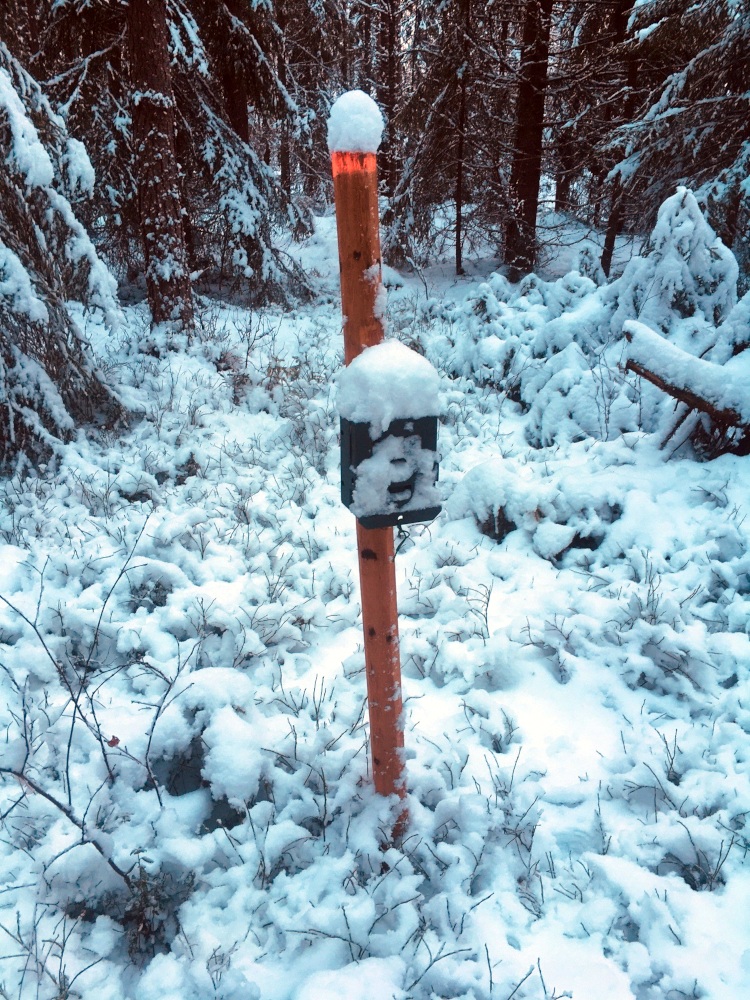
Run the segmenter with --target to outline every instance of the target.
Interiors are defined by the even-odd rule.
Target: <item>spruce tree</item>
[[[528,0],[524,17],[515,116],[515,135],[510,178],[512,209],[508,217],[505,232],[505,259],[514,280],[533,270],[536,259],[536,226],[542,165],[545,102],[547,95],[547,77],[553,0]]]
[[[629,44],[639,62],[639,85],[643,93],[630,121],[620,128],[609,147],[618,161],[614,175],[637,209],[641,219],[655,216],[659,206],[680,184],[695,190],[712,224],[747,269],[747,231],[750,220],[750,199],[746,183],[750,144],[750,0],[705,0],[688,6],[675,0],[657,0],[634,8],[629,29]],[[740,287],[747,287],[748,276],[746,271]]]
[[[0,398],[0,466],[6,466],[19,454],[34,462],[49,454],[60,440],[68,439],[82,422],[111,426],[124,417],[124,409],[101,380],[81,334],[66,307],[69,299],[80,299],[101,310],[110,323],[117,323],[116,285],[75,214],[74,206],[91,194],[94,173],[82,145],[70,137],[61,118],[55,114],[36,81],[22,67],[4,43],[0,42]]]
[[[175,127],[174,132],[176,180],[189,269],[201,290],[231,290],[251,301],[284,300],[307,289],[300,270],[274,246],[273,226],[288,228],[304,224],[292,203],[285,197],[272,162],[279,120],[298,114],[291,90],[279,81],[274,46],[278,45],[278,28],[267,5],[210,3],[206,0],[165,0]],[[50,94],[59,103],[72,130],[86,139],[98,181],[89,221],[105,220],[97,235],[106,243],[120,278],[132,281],[147,268],[136,168],[139,86],[133,81],[133,53],[128,42],[128,6],[97,0],[46,0],[43,55]]]
[[[443,0],[438,5],[420,3],[411,22],[410,45],[404,50],[404,75],[406,96],[397,122],[404,142],[403,162],[393,198],[391,223],[384,243],[394,262],[426,260],[447,242],[454,244],[457,271],[462,271],[464,251],[473,242],[497,242],[508,204],[506,164],[510,133],[508,53],[509,45],[508,18],[504,6],[481,0]]]
[[[168,322],[180,329],[189,329],[193,322],[193,304],[184,233],[175,140],[175,107],[169,61],[166,0],[129,0],[127,26],[133,147],[139,218],[146,266],[146,279],[153,324]]]

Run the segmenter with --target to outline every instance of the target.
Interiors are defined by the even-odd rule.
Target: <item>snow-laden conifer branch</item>
[[[625,370],[634,372],[690,407],[708,413],[718,424],[745,428],[750,426],[750,409],[745,378],[740,379],[724,367],[689,354],[640,322],[631,320],[624,324],[624,335],[629,344],[624,362]]]

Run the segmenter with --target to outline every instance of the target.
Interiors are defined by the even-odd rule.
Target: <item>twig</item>
[[[97,841],[90,836],[87,836],[84,822],[76,817],[71,808],[47,791],[28,776],[12,768],[0,767],[0,774],[8,774],[17,779],[22,786],[26,785],[38,794],[55,806],[81,831],[82,843],[88,843],[92,845],[116,874],[121,877],[128,887],[132,887],[131,880],[125,871],[120,868]]]
[[[528,972],[519,982],[505,1000],[512,1000],[512,999],[521,987],[530,977],[534,971],[534,966],[532,965]]]

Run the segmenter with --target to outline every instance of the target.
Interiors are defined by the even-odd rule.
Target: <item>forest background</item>
[[[82,298],[116,311],[115,275],[124,302],[147,295],[154,323],[189,329],[195,321],[194,291],[238,297],[247,304],[289,303],[310,292],[308,277],[279,246],[279,232],[303,237],[332,201],[325,128],[329,106],[341,91],[359,87],[377,98],[387,124],[381,155],[384,260],[398,267],[420,268],[451,247],[459,275],[471,253],[495,254],[512,280],[533,271],[556,241],[560,220],[569,216],[605,232],[600,268],[608,276],[618,233],[648,234],[661,202],[681,184],[692,189],[711,226],[738,260],[740,296],[750,282],[750,114],[750,4],[745,0],[585,0],[579,2],[476,0],[225,0],[6,0],[0,11],[0,143],[5,153],[0,164],[0,354],[8,406],[1,418],[6,462],[20,449],[32,453],[46,433],[65,437],[71,421],[116,421],[120,408],[81,352],[64,301]],[[20,358],[33,359],[58,388],[54,401],[41,375],[33,389]],[[45,149],[43,170],[21,140],[31,128]]]
[[[750,487],[750,0],[611,2],[212,2],[199,0],[0,0],[0,997],[16,1000],[388,1000],[721,999],[750,995],[750,952],[743,915],[750,906],[750,710],[750,525],[745,513]],[[387,333],[426,356],[441,376],[439,517],[400,540],[397,564],[410,826],[404,839],[382,852],[394,803],[372,792],[353,517],[341,508],[337,378],[342,364],[338,253],[325,126],[333,100],[352,87],[374,96],[388,124],[379,155]]]

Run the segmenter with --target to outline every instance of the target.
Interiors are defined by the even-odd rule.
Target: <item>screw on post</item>
[[[347,365],[366,348],[382,343],[384,331],[378,300],[382,288],[378,205],[377,152],[384,124],[376,102],[359,90],[342,95],[333,105],[328,125],[328,140],[332,163],[340,265],[345,357]],[[404,743],[393,529],[389,527],[367,528],[356,522],[359,563],[373,779],[376,791],[385,796],[396,795],[403,801],[406,794],[403,754]],[[398,814],[391,834],[394,841],[402,839],[408,818],[405,804]]]

